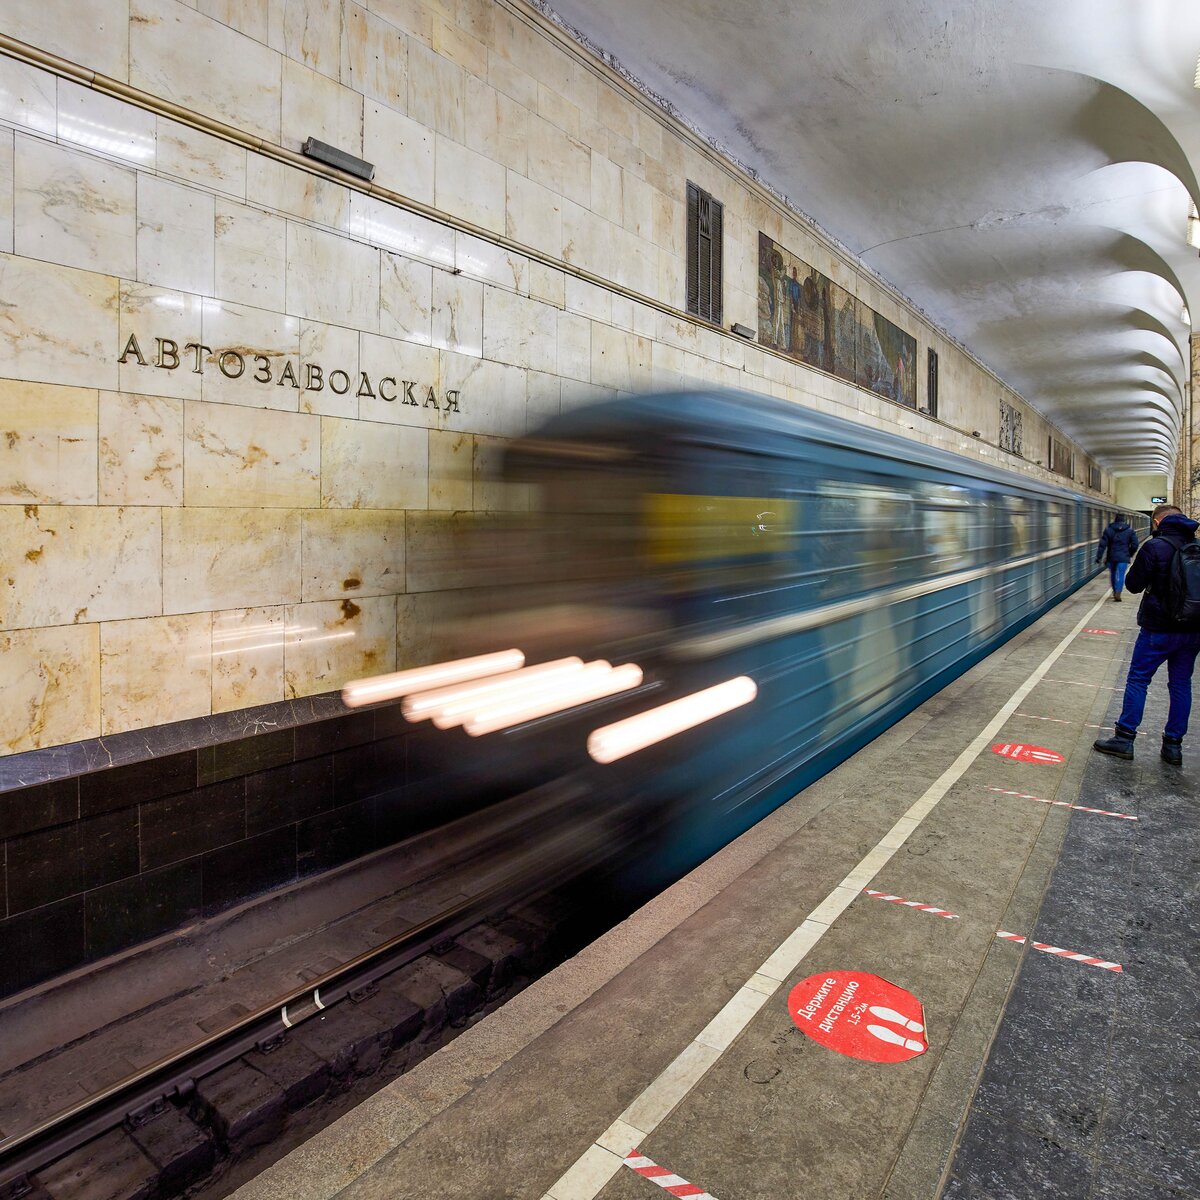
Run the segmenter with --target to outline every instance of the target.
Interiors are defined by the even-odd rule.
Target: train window
[[[921,486],[919,497],[923,517],[925,558],[924,570],[926,574],[943,574],[963,569],[971,564],[973,547],[976,543],[972,536],[974,508],[970,494],[964,488],[946,485],[926,484]]]
[[[823,560],[831,594],[841,594],[869,590],[919,577],[923,555],[924,533],[913,497],[893,484],[846,480],[818,484],[814,495],[819,558]]]
[[[1048,506],[1047,548],[1058,548],[1067,544],[1067,537],[1066,506],[1061,503],[1053,503]]]
[[[996,525],[996,547],[1000,557],[1009,559],[1021,557],[1031,552],[1032,516],[1029,503],[1024,497],[1004,496],[994,510]]]

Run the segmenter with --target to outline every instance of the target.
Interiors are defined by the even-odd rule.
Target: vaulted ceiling
[[[1189,199],[1199,197],[1200,91],[1194,85],[1200,53],[1199,0],[652,0],[550,0],[555,14],[671,103],[691,124],[743,161],[906,294],[1103,463],[1118,471],[1169,470],[1181,424],[1190,328],[1182,316],[1188,305],[1200,320],[1200,259],[1185,239]]]

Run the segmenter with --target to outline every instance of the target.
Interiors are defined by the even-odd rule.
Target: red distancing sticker
[[[1086,634],[1107,635],[1111,635],[1115,636],[1119,635],[1119,631],[1096,628],[1088,628],[1081,631]]]
[[[1017,743],[1006,743],[1002,742],[994,744],[991,748],[993,752],[1003,757],[1020,762],[1048,765],[1053,764],[1061,764],[1066,761],[1063,756],[1057,752],[1044,747]]]
[[[833,970],[812,975],[796,985],[789,994],[788,1009],[795,1024],[813,1040],[843,1055],[877,1063],[898,1063],[920,1055],[927,1049],[923,1008],[920,1001],[908,991],[873,974],[847,970]]]

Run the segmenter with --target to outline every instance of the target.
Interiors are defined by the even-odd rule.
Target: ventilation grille
[[[689,182],[687,186],[687,311],[719,326],[723,320],[722,285],[723,205],[706,192]]]

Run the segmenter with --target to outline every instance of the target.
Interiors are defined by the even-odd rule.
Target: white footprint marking
[[[904,1047],[915,1052],[923,1052],[926,1048],[925,1044],[921,1041],[907,1038],[901,1033],[891,1028],[878,1025],[867,1025],[868,1032],[881,1041]]]
[[[870,1006],[868,1010],[875,1017],[901,1026],[910,1032],[917,1033],[923,1032],[924,1028],[922,1024],[908,1019],[893,1009],[880,1006]]]

